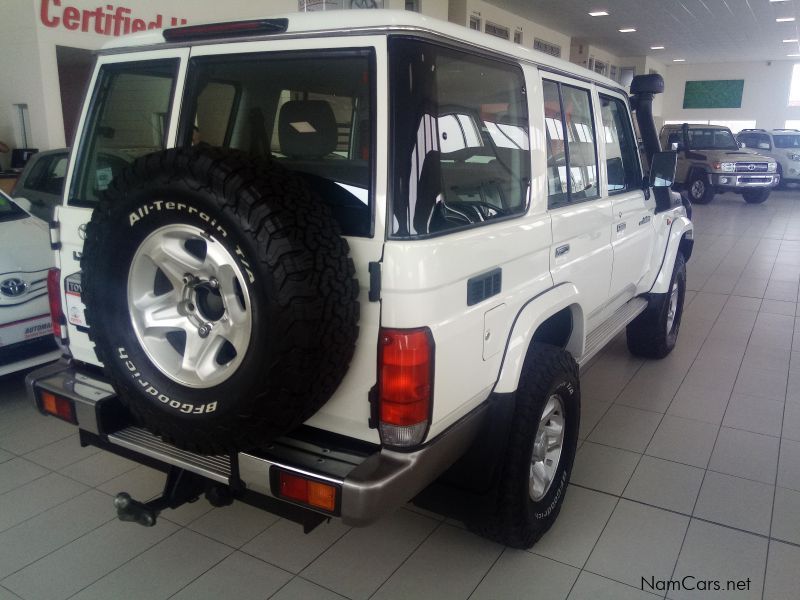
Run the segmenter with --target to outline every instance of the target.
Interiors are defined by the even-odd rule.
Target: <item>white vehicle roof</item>
[[[268,20],[289,19],[287,32],[260,35],[249,38],[223,37],[183,42],[174,45],[183,46],[223,41],[241,41],[245,39],[270,39],[326,35],[338,33],[344,35],[364,35],[397,31],[433,34],[489,50],[597,82],[602,85],[624,91],[617,82],[568,61],[458,25],[421,15],[412,11],[379,9],[381,10],[342,10],[293,13],[263,17]],[[161,45],[166,44],[162,29],[143,32],[117,38],[104,45],[101,52],[116,51],[123,49],[135,50],[142,46]],[[193,23],[189,27],[207,23]],[[241,21],[250,21],[256,19],[248,18]]]

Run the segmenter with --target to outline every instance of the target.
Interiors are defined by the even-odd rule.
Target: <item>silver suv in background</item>
[[[743,129],[736,137],[738,142],[747,148],[754,149],[760,154],[771,157],[778,162],[777,173],[781,175],[780,186],[790,183],[800,183],[800,129]]]

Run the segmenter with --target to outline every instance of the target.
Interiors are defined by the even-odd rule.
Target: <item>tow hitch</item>
[[[230,505],[233,501],[233,497],[227,487],[220,484],[214,484],[207,479],[196,474],[177,467],[172,467],[168,470],[164,489],[161,496],[147,502],[141,502],[134,499],[126,492],[122,492],[116,495],[114,502],[118,517],[121,521],[134,522],[144,526],[151,527],[155,525],[159,514],[165,509],[174,509],[186,504],[198,500],[201,494],[205,493],[206,498],[212,505],[217,507]]]

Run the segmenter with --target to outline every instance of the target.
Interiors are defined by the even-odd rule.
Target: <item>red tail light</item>
[[[62,339],[62,330],[61,326],[64,321],[64,317],[62,309],[61,298],[60,269],[52,268],[48,272],[47,281],[47,285],[49,304],[51,316],[53,332],[57,339]]]
[[[383,442],[389,445],[406,446],[418,444],[423,440],[428,428],[432,405],[434,344],[430,330],[422,328],[410,330],[382,329],[379,340],[379,365],[378,386],[380,431]]]

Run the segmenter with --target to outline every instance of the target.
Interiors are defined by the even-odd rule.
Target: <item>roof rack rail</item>
[[[743,132],[766,132],[766,129],[760,128],[744,128],[739,131],[740,133]]]

